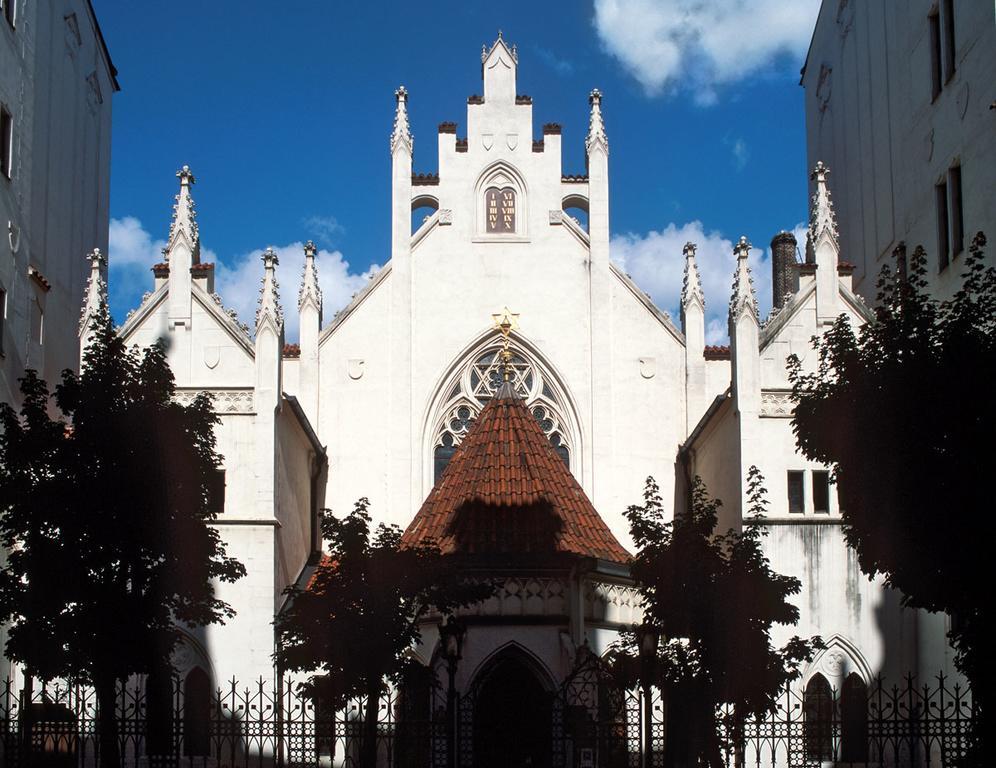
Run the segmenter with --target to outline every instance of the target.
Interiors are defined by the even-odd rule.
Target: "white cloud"
[[[335,236],[345,232],[345,227],[333,216],[315,216],[305,217],[302,223],[306,229],[314,233],[314,237],[317,241],[326,245],[331,245]]]
[[[639,0],[595,0],[594,26],[605,50],[618,59],[625,69],[639,81],[649,96],[689,89],[700,104],[707,105],[717,101],[717,88],[772,68],[780,56],[789,55],[797,66],[806,53],[820,5],[820,0]]]
[[[680,297],[684,268],[683,246],[690,241],[697,245],[696,257],[706,302],[706,340],[708,344],[726,344],[728,339],[727,316],[735,265],[733,250],[734,242],[718,232],[706,232],[699,220],[680,225],[670,224],[662,230],[638,234],[630,233],[612,236],[610,247],[611,256],[618,266],[631,276],[640,288],[648,292],[656,304],[670,313],[676,325],[680,325]],[[757,293],[761,319],[766,316],[771,306],[770,256],[767,249],[752,248],[749,260]]]
[[[731,150],[733,157],[734,165],[737,171],[741,171],[746,165],[749,159],[750,153],[746,143],[742,138],[738,138],[731,144]]]
[[[142,293],[152,289],[151,267],[163,259],[164,240],[154,240],[138,218],[132,217],[111,220],[109,236],[109,283],[112,305],[129,309],[139,305]],[[236,310],[242,322],[254,326],[259,287],[263,272],[261,257],[263,250],[259,249],[223,261],[212,251],[202,246],[201,261],[215,263],[215,288],[226,306]],[[379,268],[376,264],[361,274],[354,273],[341,251],[321,249],[316,256],[320,286],[323,292],[323,312],[326,323],[362,288]],[[278,255],[277,277],[285,319],[285,338],[290,342],[298,339],[297,297],[304,263],[303,242],[296,242],[274,248]]]
[[[571,60],[557,56],[552,50],[539,46],[534,46],[534,50],[539,58],[553,71],[558,75],[563,76],[568,76],[574,73],[575,67]]]

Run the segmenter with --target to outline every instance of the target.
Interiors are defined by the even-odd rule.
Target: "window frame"
[[[943,272],[948,266],[951,260],[949,231],[950,221],[950,215],[948,201],[947,174],[943,179],[935,185],[935,213],[937,230],[938,252],[938,272]]]
[[[5,103],[0,102],[0,175],[9,180],[13,178],[14,154],[13,138],[14,134],[14,116]]]
[[[811,472],[811,479],[813,506],[813,510],[814,514],[829,515],[831,511],[830,471],[822,469],[813,469]],[[820,510],[817,500],[817,494],[818,488],[821,493],[825,493],[825,508]]]
[[[800,514],[804,514],[806,510],[806,495],[805,470],[787,470],[786,477],[786,487],[788,507],[788,512],[793,515]],[[799,502],[798,509],[793,509],[793,503],[792,484],[793,480],[798,480],[799,484],[798,500]]]
[[[964,221],[962,187],[962,174],[960,164],[956,162],[948,170],[946,179],[948,196],[947,205],[949,232],[949,239],[948,248],[951,261],[964,251]]]
[[[928,15],[928,30],[930,53],[931,89],[931,102],[935,101],[942,91],[944,82],[943,71],[943,54],[941,48],[941,41],[942,37],[940,13],[936,6]]]
[[[940,16],[942,40],[943,64],[943,71],[944,85],[948,84],[953,78],[956,73],[956,63],[955,59],[956,43],[954,24],[954,7],[953,0],[940,0]]]

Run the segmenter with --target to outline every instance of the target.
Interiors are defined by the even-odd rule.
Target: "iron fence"
[[[365,703],[360,699],[335,712],[301,693],[293,681],[260,679],[245,687],[233,681],[211,690],[206,701],[193,701],[177,680],[158,701],[143,678],[119,687],[117,698],[118,745],[122,766],[141,768],[350,768],[359,767],[364,739]],[[954,768],[967,751],[974,713],[969,692],[940,675],[925,685],[911,677],[890,686],[880,679],[865,687],[858,709],[846,691],[785,691],[769,718],[738,721],[730,711],[718,712],[723,760],[727,766],[806,768],[853,764],[879,767]],[[593,656],[578,666],[558,690],[547,693],[542,705],[548,714],[539,737],[549,739],[535,768],[635,768],[665,766],[664,734],[672,740],[684,738],[672,723],[666,728],[661,692],[654,690],[648,707],[642,691],[620,691]],[[436,685],[388,691],[376,704],[376,764],[389,768],[424,768],[508,765],[481,750],[494,750],[495,712],[483,706],[477,685],[453,702],[454,723],[448,723],[445,691]],[[0,764],[5,768],[91,768],[100,764],[97,700],[92,687],[57,684],[33,690],[30,702],[8,679],[0,693]],[[670,702],[670,711],[680,711],[680,702]]]

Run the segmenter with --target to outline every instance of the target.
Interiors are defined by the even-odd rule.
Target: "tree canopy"
[[[21,381],[23,401],[20,414],[0,403],[0,541],[9,553],[0,574],[0,620],[11,623],[5,653],[44,680],[59,677],[95,684],[102,709],[111,711],[116,681],[163,667],[181,636],[178,624],[201,625],[222,621],[234,612],[215,595],[214,580],[233,581],[245,574],[244,566],[229,556],[212,522],[219,463],[214,434],[217,420],[208,397],[201,395],[187,408],[174,401],[175,385],[162,342],[143,350],[125,348],[104,305],[98,313],[79,376],[66,369],[54,395],[57,417],[48,386],[29,369]]]
[[[348,515],[340,519],[327,509],[321,512],[321,528],[328,552],[307,584],[288,587],[289,605],[277,616],[277,662],[280,670],[312,673],[303,685],[304,690],[336,709],[352,698],[366,698],[367,737],[364,746],[367,764],[373,751],[377,710],[376,703],[387,679],[400,683],[412,650],[420,640],[419,623],[431,609],[444,615],[492,596],[494,585],[465,579],[454,557],[443,555],[434,543],[402,548],[400,527],[380,524],[372,533],[368,499],[362,497]]]
[[[808,458],[832,465],[846,537],[866,574],[883,574],[885,582],[901,591],[908,605],[932,611],[947,611],[953,618],[949,636],[957,652],[956,662],[972,683],[977,708],[992,688],[984,654],[989,639],[986,616],[991,613],[989,558],[992,546],[986,535],[993,500],[987,474],[996,464],[996,400],[986,394],[996,372],[996,268],[984,264],[985,235],[978,233],[964,259],[962,285],[950,300],[938,301],[928,290],[926,252],[918,246],[906,264],[904,251],[898,248],[896,269],[883,268],[874,319],[856,331],[842,316],[823,337],[812,340],[818,363],[807,371],[797,357],[788,362],[796,406],[793,424],[799,448]]]
[[[667,700],[682,702],[670,712],[668,755],[679,762],[699,758],[712,765],[719,759],[720,734],[716,709],[728,705],[734,715],[730,728],[750,715],[761,716],[772,710],[786,683],[798,676],[801,663],[810,659],[820,639],[805,640],[795,637],[781,649],[772,646],[770,634],[773,624],[792,626],[798,621],[799,611],[788,599],[800,591],[800,580],[773,572],[761,544],[767,529],[757,523],[767,504],[761,473],[753,466],[748,474],[749,506],[742,531],[716,532],[720,500],[710,498],[701,478],[694,479],[689,510],[668,521],[656,481],[648,477],[642,505],[633,505],[625,512],[638,552],[632,563],[632,573],[643,600],[645,630],[656,632],[662,637],[649,666],[640,657],[639,632],[626,633],[609,658],[623,686],[648,681],[661,690]]]

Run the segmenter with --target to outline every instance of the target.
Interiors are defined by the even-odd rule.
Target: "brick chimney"
[[[784,303],[786,294],[793,294],[799,289],[799,276],[796,257],[797,247],[797,240],[791,232],[781,231],[774,236],[771,242],[772,286],[772,298],[774,307],[781,307]]]

